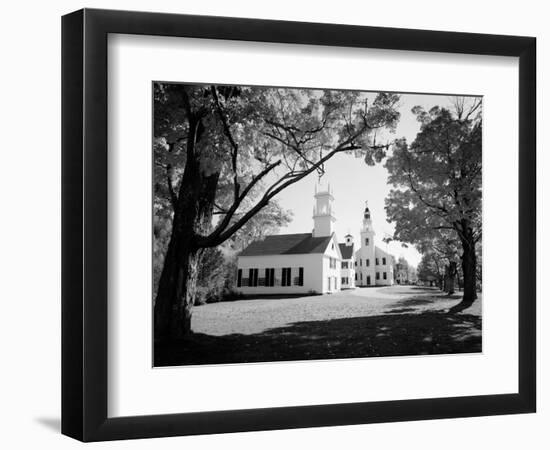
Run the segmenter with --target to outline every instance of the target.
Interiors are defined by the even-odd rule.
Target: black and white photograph
[[[482,353],[482,155],[483,97],[474,93],[418,93],[194,83],[179,81],[153,81],[152,86],[153,229],[152,246],[153,367],[386,357]]]
[[[548,287],[550,239],[550,177],[549,137],[538,119],[550,106],[550,29],[543,1],[514,2],[496,10],[494,3],[465,0],[455,4],[433,1],[254,2],[249,0],[187,2],[134,0],[29,2],[7,2],[2,15],[3,146],[2,159],[3,224],[2,420],[0,448],[72,450],[90,442],[96,448],[136,449],[267,450],[297,449],[548,450],[550,395],[543,382],[550,373],[550,354],[540,343],[550,342]]]

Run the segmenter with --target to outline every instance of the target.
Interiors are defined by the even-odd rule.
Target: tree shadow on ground
[[[481,320],[479,316],[465,314],[449,315],[438,312],[426,312],[419,314],[405,313],[316,321],[298,322],[252,335],[234,334],[219,336],[203,334],[193,334],[188,338],[168,343],[155,344],[155,366],[165,366],[280,361],[414,355],[437,354],[470,353],[481,352]]]
[[[389,313],[397,313],[401,312],[414,311],[414,307],[430,305],[437,306],[437,303],[442,300],[455,300],[459,301],[462,297],[462,295],[457,293],[450,295],[440,291],[436,293],[430,290],[427,294],[411,297],[398,301],[388,306],[396,308],[396,309],[386,311]]]

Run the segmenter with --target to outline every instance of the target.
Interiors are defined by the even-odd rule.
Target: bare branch
[[[256,175],[250,183],[246,187],[239,196],[227,210],[227,214],[224,217],[208,237],[201,239],[204,241],[210,241],[218,238],[229,224],[242,202],[255,185],[260,181],[270,172],[282,162],[279,160],[267,166],[263,171]],[[206,245],[202,244],[198,247],[209,246],[214,246],[219,244],[211,245]],[[222,239],[219,243],[220,243],[227,239]],[[198,241],[201,241],[200,237]]]
[[[198,238],[199,247],[210,247],[218,245],[226,240],[243,226],[257,213],[268,204],[271,199],[284,189],[302,179],[317,169],[336,154],[346,151],[349,147],[349,138],[323,157],[310,168],[299,173],[288,173],[272,185],[255,205],[237,221],[224,231],[222,231],[229,222],[230,218],[228,214],[224,219],[225,223],[223,227],[218,226],[209,236]]]

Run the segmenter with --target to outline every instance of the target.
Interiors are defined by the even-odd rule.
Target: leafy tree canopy
[[[470,114],[453,114],[449,109],[434,107],[428,112],[418,107],[412,109],[421,124],[421,129],[413,143],[409,145],[405,139],[397,140],[385,165],[389,173],[389,181],[394,187],[386,200],[386,209],[389,219],[396,223],[395,238],[403,241],[421,245],[426,243],[426,234],[433,230],[452,230],[464,238],[465,230],[463,224],[465,219],[472,229],[476,241],[481,238],[481,139],[482,131],[481,116],[474,113],[479,109],[480,102],[472,105]]]
[[[200,169],[204,174],[219,173],[214,214],[217,215],[212,243],[217,243],[228,238],[245,224],[259,209],[254,207],[263,199],[262,207],[272,202],[271,211],[276,215],[288,216],[288,212],[281,211],[271,200],[281,189],[315,171],[322,175],[324,162],[336,153],[345,152],[361,156],[368,165],[380,160],[389,146],[376,143],[377,130],[384,128],[393,131],[399,118],[396,108],[399,96],[391,93],[379,93],[370,103],[367,94],[351,91],[312,90],[229,86],[205,86],[155,83],[154,92],[155,110],[154,133],[155,169],[155,195],[158,206],[164,208],[177,200],[179,183],[192,147],[193,157],[198,159]],[[190,125],[199,126],[198,139],[188,143]],[[192,115],[201,117],[200,121],[190,120]],[[245,214],[253,209],[254,214]]]

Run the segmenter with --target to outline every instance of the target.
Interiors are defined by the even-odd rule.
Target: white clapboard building
[[[313,214],[314,227],[311,233],[272,235],[253,242],[238,255],[236,288],[245,295],[324,293],[331,293],[360,286],[375,285],[393,284],[393,279],[392,258],[375,247],[372,241],[374,235],[374,231],[366,231],[364,218],[361,238],[364,243],[368,233],[370,240],[365,250],[361,246],[356,252],[353,239],[350,234],[346,235],[343,243],[339,243],[334,232],[335,214],[333,205],[334,199],[329,185],[325,187],[316,187]],[[380,273],[387,273],[377,277],[374,272],[367,274],[363,269],[363,260],[369,258],[374,262],[376,256],[383,258],[384,268],[380,267]],[[357,263],[359,257],[362,264]],[[358,270],[362,275],[358,278]]]
[[[361,244],[355,255],[355,282],[356,286],[362,286],[394,285],[394,257],[374,244],[374,239],[375,233],[372,224],[370,211],[367,203],[363,215],[363,224],[361,230]]]

